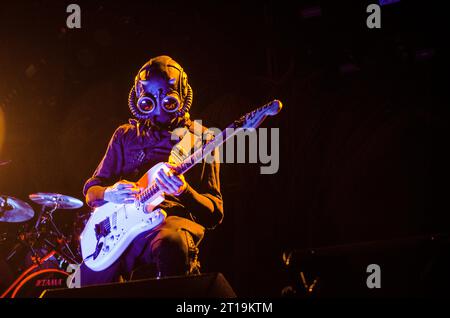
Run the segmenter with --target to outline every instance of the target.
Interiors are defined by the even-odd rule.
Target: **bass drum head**
[[[50,268],[41,269],[31,273],[24,278],[13,291],[11,298],[39,298],[45,289],[46,290],[60,288],[68,288],[66,283],[67,279],[70,274],[62,270],[58,269]]]

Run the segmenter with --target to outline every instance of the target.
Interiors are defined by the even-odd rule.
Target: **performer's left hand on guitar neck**
[[[159,188],[167,194],[177,196],[181,195],[185,191],[187,187],[187,183],[183,175],[176,175],[173,169],[173,165],[166,163],[166,164],[171,170],[167,173],[162,169],[158,172],[158,176],[155,178],[155,182],[158,184]]]

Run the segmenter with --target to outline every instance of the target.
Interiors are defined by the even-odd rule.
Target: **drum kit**
[[[18,234],[16,243],[7,254],[5,258],[0,260],[0,284],[3,276],[4,283],[8,277],[14,277],[9,268],[8,263],[20,251],[27,251],[24,263],[26,267],[15,280],[7,282],[6,290],[0,290],[0,298],[29,297],[38,297],[43,290],[53,288],[67,288],[66,281],[69,274],[64,267],[70,264],[76,265],[81,263],[79,253],[73,251],[69,243],[69,239],[58,227],[53,216],[54,212],[58,210],[72,210],[83,207],[83,202],[73,197],[57,193],[35,193],[29,195],[29,199],[41,207],[34,224]],[[32,220],[35,216],[35,212],[29,204],[17,198],[10,196],[0,195],[0,223],[20,223]],[[0,161],[0,166],[8,163]]]

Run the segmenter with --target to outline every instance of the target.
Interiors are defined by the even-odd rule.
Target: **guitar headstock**
[[[282,103],[278,100],[275,100],[251,112],[244,115],[234,122],[234,128],[257,128],[263,121],[267,116],[273,116],[279,113],[282,107]]]

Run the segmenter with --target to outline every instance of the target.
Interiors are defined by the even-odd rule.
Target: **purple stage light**
[[[400,0],[379,0],[379,5],[382,6],[388,5],[400,2]]]

